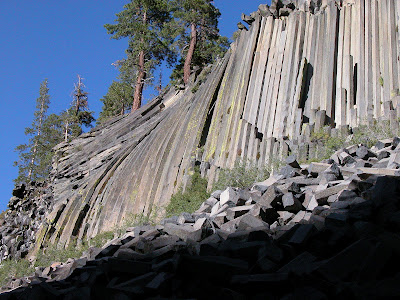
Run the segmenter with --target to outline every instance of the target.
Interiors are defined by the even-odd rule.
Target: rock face
[[[181,186],[185,187],[195,165],[200,165],[203,175],[208,177],[210,188],[220,168],[231,168],[238,159],[250,160],[261,165],[268,164],[274,159],[296,152],[302,159],[311,158],[315,152],[310,143],[310,133],[321,130],[324,125],[329,125],[331,134],[346,133],[359,126],[376,120],[389,122],[392,129],[397,131],[400,112],[399,101],[399,62],[397,58],[400,48],[398,27],[400,11],[400,2],[393,0],[372,0],[318,1],[308,0],[286,1],[273,1],[270,7],[262,5],[258,11],[243,18],[250,24],[248,30],[241,30],[238,38],[224,57],[197,77],[193,75],[191,85],[184,90],[167,92],[129,116],[116,118],[67,144],[60,144],[56,149],[57,155],[49,184],[54,194],[54,207],[37,233],[36,251],[46,240],[66,246],[72,238],[85,239],[122,223],[129,214],[147,214],[167,204],[171,196]],[[294,213],[299,210],[299,199],[284,192],[285,205]],[[321,195],[307,199],[310,208],[324,202],[328,196]],[[298,176],[293,165],[286,167],[285,175]],[[190,87],[200,82],[199,77],[203,81],[195,95]],[[328,185],[335,173],[321,175]],[[270,206],[258,207],[265,215],[270,216]],[[355,160],[351,154],[341,153],[348,163]],[[394,167],[399,162],[399,158],[392,158]],[[279,202],[269,203],[274,210]],[[365,157],[370,155],[363,150],[359,150]],[[231,217],[241,212],[230,212]]]
[[[46,222],[46,218],[54,203],[51,189],[44,184],[40,183],[31,182],[28,186],[22,185],[16,187],[12,193],[13,195],[8,204],[8,209],[0,220],[0,261],[10,257],[15,258],[24,258],[35,243],[36,239],[36,234],[40,227]]]
[[[167,299],[329,299],[375,299],[394,298],[400,295],[399,279],[400,273],[395,263],[400,255],[400,240],[398,234],[400,226],[400,170],[382,167],[389,159],[360,158],[353,152],[354,162],[335,161],[340,154],[351,152],[346,147],[324,162],[299,166],[297,176],[287,177],[281,172],[265,182],[255,184],[249,191],[232,188],[216,192],[193,214],[184,213],[174,220],[164,219],[160,225],[131,227],[126,234],[109,242],[100,249],[91,248],[84,257],[36,270],[36,275],[26,278],[13,280],[0,296],[1,299]],[[392,140],[386,148],[390,158],[399,153]],[[327,179],[323,175],[336,170],[340,177]],[[355,167],[360,162],[370,163],[372,167]],[[258,186],[268,186],[264,193],[260,192]],[[378,154],[378,147],[369,150],[371,154]],[[216,214],[205,210],[213,211],[216,206],[220,211]],[[296,165],[293,157],[289,163]]]

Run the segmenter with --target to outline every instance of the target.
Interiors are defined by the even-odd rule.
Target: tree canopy
[[[197,67],[202,68],[206,65],[214,62],[217,57],[222,56],[226,51],[229,45],[227,38],[220,36],[218,26],[218,19],[221,15],[219,10],[214,6],[210,0],[172,0],[173,6],[173,20],[176,40],[175,45],[180,52],[181,57],[179,63],[175,68],[171,76],[174,79],[183,78],[184,83],[187,84],[189,79],[190,74],[193,67]]]
[[[46,78],[40,85],[39,96],[36,100],[36,109],[34,113],[34,118],[30,127],[25,128],[25,135],[29,136],[28,143],[19,145],[15,149],[19,154],[19,160],[13,163],[18,167],[18,177],[14,180],[16,184],[36,180],[42,180],[47,174],[45,170],[46,168],[46,161],[48,153],[52,147],[47,140],[47,112],[50,102],[50,98],[48,85],[48,81]]]
[[[95,121],[92,111],[89,111],[88,98],[88,93],[84,89],[84,85],[82,79],[80,75],[78,75],[78,82],[74,85],[73,100],[71,104],[70,108],[62,112],[59,116],[63,127],[64,141],[67,142],[73,138],[78,136],[83,132],[82,125],[88,128],[92,128],[92,122]]]
[[[105,27],[113,39],[128,38],[128,47],[126,51],[126,58],[118,61],[114,64],[119,67],[120,73],[119,79],[121,84],[129,84],[132,88],[133,98],[131,111],[136,111],[141,105],[144,86],[153,81],[154,71],[162,62],[166,62],[173,70],[171,78],[175,84],[182,81],[187,85],[191,71],[197,67],[201,69],[206,65],[215,61],[217,57],[223,56],[228,47],[228,38],[220,36],[218,26],[219,10],[208,0],[133,0],[124,6],[124,10],[118,13],[114,24],[106,24]],[[107,94],[102,100],[104,104],[101,119],[108,116],[121,114],[121,105],[117,105],[118,99],[123,102],[122,98],[113,94],[117,84],[113,82]]]
[[[110,117],[118,115],[123,115],[126,111],[130,111],[133,101],[133,88],[128,83],[124,82],[113,81],[113,82],[109,88],[107,94],[99,101],[103,102],[103,107],[99,117],[98,122],[100,123]]]
[[[172,36],[168,26],[163,26],[171,20],[169,1],[165,0],[133,0],[124,6],[124,10],[117,14],[116,24],[106,24],[105,27],[113,39],[128,38],[129,40],[128,47],[126,51],[127,57],[117,63],[120,69],[122,80],[134,86],[134,96],[133,100],[132,111],[136,110],[141,107],[143,89],[146,82],[151,81],[152,71],[164,61],[173,64],[175,57],[169,46],[172,42]]]
[[[18,177],[13,181],[17,184],[25,183],[31,181],[42,181],[46,179],[50,172],[52,163],[53,154],[52,148],[62,141],[69,141],[73,138],[79,136],[82,132],[82,126],[91,127],[94,120],[92,112],[88,110],[88,93],[84,91],[84,86],[82,82],[82,78],[78,75],[78,82],[75,86],[73,97],[74,98],[69,109],[58,114],[53,114],[47,115],[50,103],[50,98],[47,78],[41,83],[39,91],[39,96],[36,100],[36,108],[31,126],[25,129],[25,133],[29,138],[28,142],[17,146],[15,150],[19,153],[19,160],[13,163],[18,167]]]

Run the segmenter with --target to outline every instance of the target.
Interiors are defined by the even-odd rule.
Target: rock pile
[[[329,1],[335,2],[337,6],[342,4],[340,0],[325,0],[324,3],[320,0],[272,0],[271,5],[263,4],[259,5],[258,10],[254,12],[249,15],[242,13],[241,18],[244,22],[251,26],[256,19],[258,14],[265,18],[272,16],[275,18],[286,17],[290,15],[293,12],[297,10],[305,11],[313,13],[317,13],[322,7],[327,5]],[[240,22],[236,25],[238,25],[238,29],[243,30],[247,30],[247,28]]]
[[[8,204],[8,208],[3,217],[0,218],[0,262],[10,257],[18,259],[26,256],[31,247],[35,242],[36,232],[44,221],[47,214],[50,210],[53,204],[53,199],[51,190],[46,187],[46,183],[32,182],[27,186],[23,184],[16,187],[12,192],[12,196]]]
[[[24,280],[15,281],[9,286],[28,285],[0,295],[0,299],[43,299],[47,298],[68,299],[195,298],[220,299],[311,299],[348,298],[361,299],[394,297],[400,295],[400,273],[395,263],[400,255],[400,145],[400,138],[380,141],[370,149],[362,145],[348,147],[337,152],[324,162],[300,166],[294,157],[288,157],[286,166],[278,173],[246,190],[231,188],[214,192],[194,214],[184,213],[177,217],[165,219],[157,226],[141,226],[128,229],[125,235],[109,242],[101,249],[91,249],[84,258],[38,270],[35,275]]]

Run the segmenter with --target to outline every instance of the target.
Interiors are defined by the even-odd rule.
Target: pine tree
[[[124,82],[113,81],[111,85],[108,90],[107,94],[101,99],[99,100],[103,102],[102,112],[101,110],[100,115],[98,122],[100,123],[113,116],[122,115],[129,111],[132,105],[133,101],[133,88],[128,84]]]
[[[41,146],[43,150],[37,165],[36,170],[37,174],[43,174],[39,177],[43,180],[47,177],[51,170],[52,166],[52,160],[54,153],[52,150],[56,145],[63,141],[62,123],[58,115],[54,114],[50,114],[45,120],[42,127],[42,131]]]
[[[118,63],[120,70],[122,79],[128,81],[134,88],[134,95],[133,99],[132,112],[140,108],[142,101],[142,96],[145,82],[151,79],[153,70],[160,65],[162,61],[166,61],[171,65],[175,60],[175,56],[169,47],[174,41],[168,26],[164,26],[171,18],[169,5],[169,1],[165,0],[133,0],[124,6],[124,10],[117,14],[116,24],[106,24],[105,27],[113,39],[129,38],[129,46],[126,52],[128,57]]]
[[[61,112],[58,117],[60,121],[62,130],[61,135],[63,136],[63,140],[64,142],[68,142],[82,133],[82,129],[80,125],[79,126],[79,121],[76,114],[75,113],[74,107],[72,104],[70,108],[66,110]]]
[[[202,68],[207,64],[212,63],[218,56],[222,56],[226,51],[229,45],[227,38],[219,35],[218,24],[218,19],[221,15],[219,10],[213,5],[211,0],[173,0],[173,13],[175,25],[175,33],[178,39],[178,49],[180,49],[182,55],[179,66],[177,65],[171,77],[174,79],[180,78],[183,72],[183,80],[186,85],[189,80],[191,69],[195,66]]]
[[[67,142],[73,138],[79,136],[83,132],[82,127],[83,126],[90,128],[92,127],[92,122],[95,121],[92,111],[89,111],[88,100],[88,93],[84,91],[84,85],[82,79],[80,75],[78,75],[78,82],[74,85],[73,100],[70,108],[62,112],[59,117],[61,121],[63,130],[64,141]]]
[[[17,146],[15,150],[19,153],[19,160],[13,164],[18,167],[18,177],[14,180],[16,183],[20,183],[42,179],[47,175],[41,171],[42,167],[41,166],[43,157],[46,156],[49,150],[45,141],[45,135],[43,130],[46,119],[46,115],[50,102],[48,83],[47,78],[40,84],[39,96],[36,100],[36,110],[34,113],[34,118],[31,127],[27,127],[24,134],[30,136],[28,143]]]

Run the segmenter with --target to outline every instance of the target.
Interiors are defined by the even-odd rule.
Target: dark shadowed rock
[[[294,197],[292,193],[287,193],[282,196],[282,202],[284,209],[288,211],[293,213],[297,213],[299,211],[303,209],[302,205],[300,201]]]

